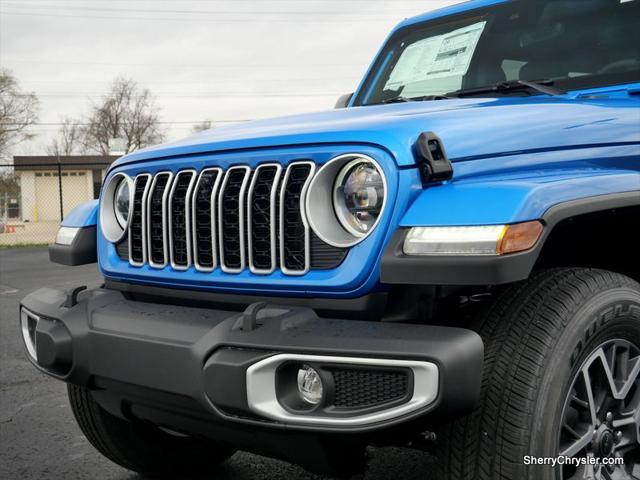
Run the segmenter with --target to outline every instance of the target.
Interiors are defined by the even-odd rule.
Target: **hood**
[[[419,134],[426,131],[432,131],[441,138],[451,160],[456,161],[532,151],[640,142],[640,104],[635,100],[619,98],[582,99],[578,98],[533,96],[528,97],[456,99],[349,108],[263,120],[211,129],[176,142],[156,146],[131,153],[115,162],[114,166],[152,159],[166,158],[181,155],[224,152],[244,149],[267,148],[333,143],[374,145],[385,149],[393,155],[400,167],[414,164],[412,149]]]

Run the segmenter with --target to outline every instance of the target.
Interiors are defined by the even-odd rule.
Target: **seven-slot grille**
[[[225,171],[219,168],[207,168],[199,172],[189,169],[176,172],[160,172],[154,175],[141,174],[135,177],[132,215],[126,244],[118,244],[118,250],[127,249],[130,265],[141,266],[147,263],[154,268],[163,268],[169,265],[176,270],[186,270],[193,266],[199,271],[210,272],[218,268],[227,273],[239,273],[248,267],[254,274],[270,274],[279,268],[286,275],[302,275],[312,268],[334,268],[344,259],[347,251],[320,242],[309,229],[302,206],[306,190],[316,170],[315,163],[308,161],[297,161],[285,168],[275,163],[263,164],[252,170],[247,166],[234,166]]]

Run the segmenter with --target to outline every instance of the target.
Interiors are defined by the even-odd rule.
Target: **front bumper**
[[[230,443],[239,448],[291,459],[277,441],[282,435],[296,433],[298,445],[336,435],[371,443],[391,438],[390,432],[409,429],[420,431],[439,420],[469,411],[479,394],[484,344],[475,332],[456,328],[320,318],[310,308],[273,305],[252,305],[244,312],[162,305],[128,300],[122,292],[100,288],[79,293],[77,301],[62,291],[42,289],[26,297],[22,303],[23,335],[33,363],[45,372],[64,381],[91,388],[97,401],[113,414],[130,419],[142,419],[189,434],[209,436]],[[298,410],[284,398],[293,394],[281,378],[292,364],[309,364],[323,372],[337,369],[372,370],[382,374],[405,372],[407,395],[376,404]],[[350,398],[361,398],[370,386],[361,382],[348,386]],[[337,376],[326,384],[338,394]]]

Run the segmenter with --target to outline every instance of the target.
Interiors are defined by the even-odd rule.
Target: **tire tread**
[[[444,427],[439,434],[439,450],[442,455],[439,462],[439,480],[523,479],[522,460],[528,446],[528,439],[538,387],[549,362],[550,354],[570,318],[588,298],[603,290],[618,287],[640,291],[640,285],[632,279],[616,273],[586,268],[560,268],[541,271],[533,274],[529,279],[506,288],[473,326],[485,343],[485,362],[479,402],[472,413]]]

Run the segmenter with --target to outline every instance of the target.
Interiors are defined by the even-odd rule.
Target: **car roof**
[[[509,0],[471,0],[428,12],[417,16],[406,19],[397,26],[398,29],[406,26],[460,13],[488,6],[507,2]]]

